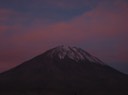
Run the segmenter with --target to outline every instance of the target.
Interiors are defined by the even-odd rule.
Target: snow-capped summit
[[[54,58],[56,56],[60,59],[65,59],[63,58],[67,57],[73,60],[78,62],[79,61],[87,61],[97,63],[103,64],[103,62],[94,56],[91,55],[87,52],[80,48],[67,46],[62,45],[62,46],[55,47],[55,48],[50,51],[48,55],[49,55],[49,56]]]

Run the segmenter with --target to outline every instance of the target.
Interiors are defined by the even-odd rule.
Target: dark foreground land
[[[121,81],[120,85],[119,82],[114,85],[112,84],[114,83],[110,84],[108,83],[107,87],[105,82],[105,85],[100,83],[99,81],[95,84],[81,83],[84,81],[77,83],[79,82],[75,83],[77,82],[73,83],[76,85],[71,85],[71,83],[63,83],[55,82],[55,80],[53,84],[52,81],[49,87],[50,88],[44,88],[36,87],[36,85],[34,86],[29,87],[29,88],[22,85],[23,86],[17,87],[19,86],[13,87],[12,86],[6,89],[2,89],[1,87],[0,91],[0,95],[128,95],[128,91],[127,84],[125,81],[123,85]],[[57,84],[58,83],[60,84]]]

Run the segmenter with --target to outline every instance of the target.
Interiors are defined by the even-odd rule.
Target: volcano
[[[124,74],[109,66],[94,56],[93,56],[87,52],[80,48],[74,47],[72,47],[58,46],[47,51],[40,55],[33,58],[32,59],[25,62],[18,66],[0,74],[0,95],[128,95],[128,75]]]

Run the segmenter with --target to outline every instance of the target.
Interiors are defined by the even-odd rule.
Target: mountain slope
[[[91,55],[83,50],[79,48],[73,47],[68,47],[60,46],[49,50],[42,54],[12,69],[1,74],[0,75],[0,88],[2,93],[7,92],[24,92],[43,93],[43,95],[96,95],[98,94],[101,95],[126,95],[128,94],[128,90],[127,88],[128,84],[127,75],[124,74],[112,68],[105,64],[97,58]],[[30,94],[26,94],[24,95],[28,95]],[[11,94],[6,94],[9,95]]]

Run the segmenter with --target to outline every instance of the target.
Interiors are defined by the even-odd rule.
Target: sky
[[[20,64],[25,61],[30,59],[42,53],[47,50],[60,45],[66,45],[79,47],[83,49],[93,55],[97,57],[105,63],[115,68],[120,71],[128,74],[128,16],[128,0],[0,0],[0,72],[8,70]]]

